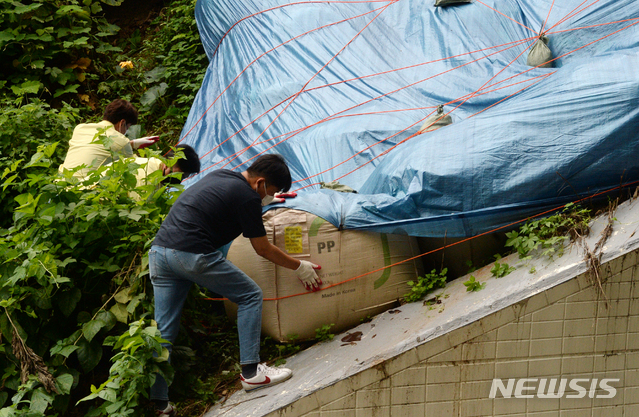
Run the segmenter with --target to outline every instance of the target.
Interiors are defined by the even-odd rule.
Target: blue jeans
[[[155,319],[163,338],[173,343],[178,335],[181,312],[191,286],[195,283],[227,298],[238,305],[237,321],[240,349],[240,365],[259,363],[262,303],[262,290],[254,281],[233,264],[225,259],[220,251],[204,254],[196,254],[153,245],[149,252],[149,269],[154,291],[155,307]],[[168,400],[168,387],[162,376],[157,375],[149,397],[157,400]],[[171,345],[165,345],[171,353]]]

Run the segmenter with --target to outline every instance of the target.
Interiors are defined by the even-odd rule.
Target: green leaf
[[[145,107],[149,107],[155,103],[159,98],[163,96],[168,88],[168,84],[164,83],[152,87],[147,90],[140,99],[140,103]]]
[[[59,8],[56,13],[58,15],[62,15],[71,14],[75,15],[80,18],[89,20],[90,16],[90,13],[82,8],[78,6],[74,5],[67,5]]]
[[[79,92],[76,90],[81,86],[78,84],[72,84],[60,89],[56,89],[55,93],[54,94],[54,98],[56,98],[64,94],[71,93],[75,93]]]
[[[18,86],[12,86],[11,88],[14,94],[19,96],[27,94],[36,94],[45,86],[41,82],[37,81],[27,81],[22,83]]]
[[[96,316],[96,321],[100,321],[104,326],[107,331],[112,329],[115,325],[116,323],[116,319],[112,312],[101,310]]]
[[[1,46],[3,42],[8,42],[14,40],[16,37],[14,33],[9,29],[4,29],[6,30],[0,31],[0,44]]]
[[[70,315],[75,309],[82,295],[81,291],[77,288],[72,288],[71,290],[65,291],[60,292],[56,298],[57,304],[64,316],[69,317]]]
[[[162,347],[162,351],[160,355],[154,358],[156,362],[164,362],[168,361],[169,357],[169,352],[167,348],[166,347]]]
[[[69,345],[62,347],[60,347],[57,345],[51,349],[51,355],[57,354],[61,355],[65,357],[69,357],[69,355],[78,349],[79,349],[79,346],[75,345]]]
[[[76,351],[78,359],[82,368],[86,372],[88,372],[95,368],[96,365],[100,362],[103,353],[101,345],[95,341],[90,342],[83,338],[82,337],[78,343],[79,349]]]
[[[125,305],[121,303],[116,303],[109,311],[114,315],[117,320],[118,321],[124,323],[128,323],[128,318],[129,314],[128,313]]]
[[[126,287],[119,291],[114,297],[115,300],[119,303],[125,304],[129,302],[134,297],[129,293],[131,292],[131,288],[130,287]]]
[[[92,320],[82,325],[82,330],[85,338],[90,342],[101,329],[105,326],[104,322],[97,320]]]
[[[145,81],[149,84],[157,82],[164,78],[166,73],[166,68],[161,66],[159,66],[147,72],[144,75]]]
[[[44,310],[52,309],[51,293],[53,289],[52,287],[44,287],[46,288],[41,288],[35,291],[34,292],[34,301],[37,307]]]
[[[61,394],[70,394],[70,392],[74,382],[74,377],[70,374],[63,374],[55,378],[57,379],[56,380],[57,386]]]
[[[63,43],[63,47],[65,48],[69,48],[73,46],[86,46],[89,38],[87,37],[79,37],[73,39],[75,40],[71,41],[64,41]]]
[[[25,5],[18,2],[13,2],[14,6],[16,6],[13,10],[12,12],[16,14],[25,14],[37,9],[42,6],[42,3],[36,3],[28,5]]]
[[[126,404],[126,401],[122,400],[123,401],[118,401],[106,407],[105,406],[105,411],[110,415],[115,414],[122,406]]]
[[[115,390],[109,388],[105,388],[98,393],[98,396],[106,401],[113,403],[117,400],[117,394]]]
[[[478,281],[476,281],[476,279],[472,274],[467,282],[462,283],[467,287],[467,291],[469,292],[473,292],[478,291],[486,287],[486,283],[481,283]]]
[[[44,414],[49,405],[53,402],[53,396],[49,394],[41,387],[40,387],[34,391],[31,396],[30,406],[29,409],[34,412]]]

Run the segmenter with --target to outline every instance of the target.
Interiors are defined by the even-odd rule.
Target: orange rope
[[[473,117],[491,108],[500,103],[517,94],[525,89],[542,81],[544,79],[539,79],[532,84],[523,88],[508,96],[498,101],[476,113],[472,114],[469,118]],[[545,79],[556,72],[554,72],[541,76]]]
[[[526,39],[505,49],[497,51],[493,53],[439,73],[415,82],[408,85],[373,98],[344,110],[303,128],[302,130],[305,130],[316,125],[324,122],[340,114],[365,104],[402,90],[447,73],[486,58],[519,45],[529,40],[530,39]],[[308,177],[293,182],[297,183],[314,177],[320,175],[333,169],[352,159],[358,155],[374,146],[391,138],[401,133],[420,122],[426,119],[431,114],[429,114],[407,128],[364,149],[349,158],[334,166],[326,170]],[[268,148],[233,168],[235,169],[247,163],[288,139],[301,132],[296,132],[296,133]]]
[[[380,271],[384,270],[384,269],[399,265],[406,262],[412,261],[423,256],[428,255],[452,246],[457,245],[490,233],[494,233],[502,229],[507,228],[531,219],[547,214],[565,207],[564,205],[545,211],[535,215],[491,230],[469,238],[463,239],[457,242],[443,246],[443,247],[430,251],[384,267],[371,271],[365,273],[340,282],[338,283],[332,284],[321,289],[318,291],[324,291],[331,288]],[[256,142],[272,124],[288,107],[296,97],[303,92],[309,91],[313,89],[305,90],[305,89],[308,84],[321,71],[340,53],[374,20],[380,15],[383,10],[391,4],[383,7],[379,14],[370,22],[330,60],[310,79],[298,93],[296,93],[291,101],[278,115],[260,135],[256,140],[254,140],[252,145],[244,149],[242,153],[244,152],[256,143]],[[480,87],[480,88],[473,93],[446,104],[454,103],[460,100],[463,100],[455,108],[438,119],[439,120],[449,114],[470,99],[480,95],[486,94],[491,91],[480,93],[478,93],[487,87],[485,86],[493,80],[514,62],[526,51],[530,48],[530,46],[523,51],[512,61]],[[569,52],[555,58],[547,62],[550,62],[571,54],[592,44],[615,34],[632,26],[633,26],[639,22],[634,23],[609,34]],[[508,96],[486,108],[470,116],[471,117],[476,115],[498,104],[531,86],[536,84],[547,77],[555,73],[555,72],[534,78],[542,78],[527,86]],[[345,117],[356,116],[354,115],[346,115],[338,116],[339,114],[366,103],[373,100],[370,100],[361,104],[337,113],[323,120],[295,131],[294,135],[315,125],[327,120],[332,120],[341,117]],[[612,188],[575,201],[572,203],[578,203],[587,199],[590,199],[613,191],[619,189],[630,186],[639,182],[638,180],[630,183]],[[587,0],[586,0],[575,9],[557,23],[548,29],[550,30],[577,14],[596,3],[598,0],[583,9],[576,12],[575,11],[584,4]],[[557,33],[593,27],[638,20],[639,18],[635,19],[629,19],[613,22],[566,30],[554,32]],[[379,157],[388,153],[393,149],[403,143],[416,136],[416,133],[401,141],[392,147],[386,150],[376,157],[367,162],[366,164],[371,162]],[[305,292],[276,298],[265,298],[264,301],[276,301],[308,294],[310,292]],[[518,24],[532,31],[533,30],[489,6],[479,0],[476,1],[504,16]],[[415,125],[430,116],[433,112],[432,111],[429,115],[400,132],[399,132],[383,140],[391,138]],[[549,19],[554,4],[554,0],[552,4],[547,17],[543,24],[541,33],[542,33]],[[363,150],[354,155],[350,158],[331,168],[329,170],[334,168],[342,164],[360,154]],[[302,181],[329,171],[327,170],[304,179],[295,182]],[[354,170],[336,179],[340,179],[361,168],[361,166]],[[227,300],[224,298],[204,298],[207,300]],[[492,85],[495,85],[516,77],[512,76],[506,79]],[[399,91],[399,89],[392,92],[390,92],[376,98],[375,99],[385,96],[394,92]],[[538,67],[534,67],[517,75],[516,76],[523,74]],[[476,62],[478,60],[475,60],[468,63],[452,69],[455,69],[464,66],[472,62]],[[437,76],[448,72],[452,70],[448,70],[434,76]],[[370,114],[381,113],[385,113],[383,112],[373,112]],[[360,79],[366,77],[366,76],[355,78],[356,79]],[[287,6],[287,5],[275,7],[277,8]],[[368,76],[378,75],[382,73],[379,73]],[[307,188],[309,185],[306,186],[299,189]],[[395,111],[406,111],[404,110],[392,110]],[[242,154],[241,153],[235,157],[237,158]],[[395,70],[391,70],[386,72],[397,71]],[[282,102],[280,104],[289,99],[290,97]],[[232,161],[231,159],[225,166]],[[507,87],[502,87],[498,89],[506,88]],[[272,10],[273,9],[268,9],[265,11]],[[313,88],[321,88],[326,86]],[[410,85],[411,86],[417,83],[415,83]],[[312,3],[311,1],[306,3]],[[290,4],[296,4],[295,2]],[[417,65],[423,65],[422,63]],[[386,112],[392,112],[391,110]],[[364,150],[371,148],[369,147]],[[407,88],[408,86],[402,88]],[[282,142],[281,140],[278,144]],[[237,76],[241,75],[241,73]],[[267,141],[263,141],[262,143]],[[247,161],[243,163],[249,162]]]
[[[188,132],[180,139],[178,143],[182,142],[199,123],[217,101],[246,70],[258,60],[269,53],[282,46],[296,39],[306,35],[314,31],[328,27],[369,14],[384,8],[382,7],[353,17],[321,26],[296,36],[278,45],[263,53],[246,66],[216,98]],[[206,154],[211,152],[225,142],[222,142]],[[397,1],[395,0],[383,0],[386,1]]]
[[[632,19],[627,19],[616,21],[599,24],[580,27],[569,29],[555,31],[551,32],[547,32],[547,34],[552,34],[563,33],[572,31],[577,30],[588,29],[596,27],[609,25],[614,24],[622,23],[639,20],[639,18],[630,18]],[[620,29],[622,30],[627,28],[627,27]],[[618,31],[613,33],[613,34],[618,32]],[[586,45],[587,46],[591,44]]]
[[[461,244],[485,235],[491,234],[503,229],[508,228],[527,221],[553,212],[564,208],[566,204],[559,206],[525,218],[461,240],[406,259],[387,266],[379,268],[322,288],[315,292],[325,291],[329,289],[352,281],[377,272],[408,262],[412,261],[424,256],[432,254],[453,246]],[[571,202],[577,204],[586,200],[637,184],[639,184],[639,181],[634,181],[629,183],[614,187]],[[276,301],[314,293],[314,292],[305,292],[274,298],[264,298],[263,301]],[[204,298],[205,300],[218,301],[226,301],[226,298]]]
[[[316,87],[304,90],[303,92],[307,92],[340,84],[360,80],[366,78],[377,76],[438,62],[452,59],[484,51],[509,45],[512,47],[520,45],[526,41],[533,39],[532,37],[527,39],[505,43],[500,45],[485,48],[448,57],[417,64],[358,77],[346,80],[339,81]],[[305,127],[270,138],[269,140],[275,139],[293,133],[298,133],[321,122],[325,121],[329,118],[385,96],[415,85],[434,77],[430,77],[374,98],[339,112],[316,123]],[[227,141],[252,124],[259,119],[264,116],[277,107],[296,95],[291,95],[257,117],[251,121],[224,141],[223,143]],[[229,156],[204,169],[203,171],[210,169],[236,155],[237,152]],[[470,62],[472,63],[508,49],[510,48],[506,48]],[[207,155],[220,146],[218,145],[203,156]],[[461,68],[459,66],[452,69]],[[265,142],[259,142],[260,144]]]
[[[484,3],[480,0],[475,0],[479,3],[485,6],[503,16],[507,18],[517,24],[527,29],[536,34],[538,33],[534,31],[534,30],[525,25],[520,22],[517,21],[501,12],[500,12],[492,7]]]
[[[552,3],[546,19],[543,24],[541,29],[540,34],[543,34],[544,30],[545,27],[549,19],[550,15],[551,12],[554,6],[555,0],[553,0],[553,2]]]
[[[639,23],[638,21],[630,25],[626,26],[600,38],[564,54],[552,59],[541,65],[551,62],[566,56],[593,44]],[[393,149],[416,136],[418,134],[413,134],[377,156],[347,173],[335,179],[338,180],[343,178],[362,168],[364,166],[376,159],[384,155],[385,155]],[[506,79],[510,79],[535,69],[540,66],[535,66],[521,73]],[[318,183],[313,183],[299,188],[293,191],[298,191],[305,188],[320,184]],[[388,138],[384,139],[385,140],[395,136],[407,130],[419,122],[420,121],[411,125],[407,128]],[[458,108],[464,102],[473,97],[472,96],[463,101],[463,102],[448,113],[448,114]],[[631,21],[638,20],[639,18],[635,19],[628,19],[625,21]],[[319,174],[314,175],[319,175],[332,169],[331,167],[329,169]],[[295,182],[306,180],[304,179]],[[491,80],[495,78],[492,76]],[[501,73],[505,68],[500,71]],[[308,177],[307,179],[312,177]]]
[[[613,35],[639,23],[638,21],[634,23],[626,26],[618,30],[586,44],[572,51],[568,52],[553,59],[547,62],[551,62],[560,58],[564,57],[577,51],[593,44],[608,37]],[[313,177],[329,171],[334,168],[338,166],[360,154],[366,150],[370,148],[371,147],[368,147],[346,160],[332,168],[330,168],[322,172],[306,178],[301,180],[296,181],[296,183]],[[391,150],[415,136],[416,135],[411,135],[410,137],[405,139],[386,151],[374,158],[375,159],[379,158],[381,156],[386,154]],[[615,23],[619,23],[639,20],[639,18],[636,18],[632,19],[628,19],[620,21],[613,22],[601,24],[599,25],[593,25],[596,26],[601,26],[610,24]],[[415,123],[409,126],[409,127],[398,133],[380,141],[377,143],[384,141],[393,137],[400,133],[401,133],[420,122],[421,121],[427,118],[429,116],[426,116],[426,117]],[[502,82],[520,75],[525,74],[525,73],[534,69],[538,67],[531,67],[531,68],[521,73],[502,80]],[[320,183],[313,183],[295,190],[296,191],[309,187],[310,186],[317,185]],[[339,179],[340,179],[354,172],[360,168],[355,168],[357,169],[353,170],[346,174],[338,178]],[[299,130],[298,129],[298,133],[314,125],[315,124],[308,126]],[[271,149],[278,144],[284,142],[282,141],[281,141],[264,151],[265,152]],[[391,93],[386,93],[385,95],[390,94],[393,92],[389,92]],[[462,66],[469,64],[467,63],[468,64],[463,64]],[[373,160],[366,162],[368,163],[372,161]],[[476,60],[474,61],[470,61],[473,62],[478,61]],[[348,111],[350,109],[348,109],[344,111]],[[334,117],[336,115],[334,115],[330,117]],[[379,97],[383,97],[384,95],[383,95]],[[471,95],[469,98],[473,97]],[[578,30],[576,29],[571,29],[574,30]],[[494,106],[494,104],[490,106]],[[456,108],[459,107],[458,105]],[[245,163],[248,162],[247,160]],[[460,67],[455,67],[458,68]],[[375,145],[370,145],[373,146]]]
[[[423,63],[410,66],[392,70],[382,72],[365,76],[359,77],[354,78],[350,80],[346,80],[333,83],[322,86],[312,88],[307,90],[303,88],[302,91],[284,100],[261,115],[234,134],[232,135],[223,142],[219,144],[214,148],[201,157],[203,157],[216,149],[225,142],[227,141],[251,124],[256,120],[260,118],[275,108],[291,98],[295,99],[302,92],[306,92],[332,85],[338,84],[343,82],[347,82],[373,76],[384,74],[391,72],[398,71],[404,69],[418,66],[428,64],[426,63]],[[264,141],[258,142],[257,141],[264,133],[266,131],[263,131],[258,138],[253,141],[253,143],[241,151],[237,152],[230,156],[223,159],[223,160],[219,161],[211,166],[204,169],[203,171],[210,169],[214,166],[229,159],[230,158],[234,158],[231,161],[235,159],[241,154],[256,144],[256,143],[261,144],[279,137],[289,134],[294,133],[291,137],[299,133],[300,133],[308,128],[325,121],[331,120],[341,113],[349,110],[353,108],[353,107],[337,113],[322,120],[313,124],[300,129],[277,136],[273,138],[268,139]],[[231,83],[231,84],[251,65],[258,59],[268,53],[282,45],[291,41],[291,40],[309,33],[320,28],[317,28],[310,31],[300,35],[273,48],[269,51],[266,52],[259,57],[248,65]],[[576,10],[583,5],[587,0],[582,3],[559,22],[558,24],[564,21],[571,16],[581,12],[596,3],[598,0],[581,10]],[[588,28],[622,22],[636,20],[634,19],[621,20],[623,21],[606,23],[597,25],[593,25],[583,28]],[[439,59],[434,61],[429,62],[435,62],[460,56],[467,54],[472,54],[473,52],[469,52],[471,53],[466,53],[451,57]],[[323,26],[325,27],[348,20],[362,16],[363,15],[359,15],[352,18],[349,18],[339,22],[337,22]],[[191,129],[187,134],[188,135],[204,116],[203,114],[202,116]],[[293,3],[287,4],[290,5],[295,4],[310,3],[314,2],[301,2],[299,3]],[[279,117],[286,108],[276,116]],[[384,9],[390,5],[389,3],[388,5],[381,8],[380,9]],[[204,112],[206,113],[215,102]],[[569,29],[573,30],[584,29],[582,28]],[[362,105],[371,101],[372,100],[359,104]],[[548,20],[550,14],[550,10],[549,12],[546,21]],[[228,161],[223,167],[227,166],[230,161]],[[286,5],[275,7],[278,8],[286,6]],[[265,11],[276,9],[274,8],[268,9]],[[404,88],[406,88],[416,84],[412,84]],[[486,48],[483,50],[493,48],[495,47]],[[223,91],[226,91],[230,86],[229,86]],[[316,3],[322,3],[320,0]],[[384,96],[381,96],[374,99],[377,99]],[[276,144],[276,145],[283,142],[281,141]],[[580,47],[574,51],[581,49]],[[266,150],[273,149],[271,147]],[[250,161],[252,159],[256,157],[254,157],[248,160]],[[257,13],[258,14],[264,12],[264,11]],[[322,173],[314,175],[315,176],[319,175]],[[274,122],[273,120],[269,126]],[[348,1],[343,3],[349,3]],[[470,62],[476,62],[475,60]],[[248,161],[245,161],[242,165]],[[603,39],[602,37],[598,40]],[[339,1],[335,3],[340,3]],[[547,23],[544,23],[544,27],[545,25]],[[557,24],[553,26],[554,28]],[[508,45],[507,43],[503,45]],[[475,53],[479,51],[474,51]],[[394,91],[399,91],[398,89]],[[364,14],[371,13],[369,12]],[[394,93],[390,92],[389,94]],[[259,153],[261,154],[265,152]],[[349,158],[349,160],[351,159],[353,158]],[[554,0],[553,1],[554,6]],[[552,5],[551,8],[552,11]],[[489,7],[491,6],[486,6]],[[558,32],[553,32],[556,33]],[[566,55],[561,55],[564,56]],[[217,102],[217,97],[216,100]]]
[[[485,51],[490,49],[499,48],[503,46],[511,45],[511,47],[518,46],[527,41],[533,38],[523,40],[510,42],[504,44],[481,49],[474,51],[421,63],[404,67],[340,81],[316,87],[306,89],[302,92],[307,92],[339,84],[390,73],[433,63]],[[368,103],[388,95],[413,86],[443,73],[430,77],[421,80],[385,94],[378,96],[329,116],[313,124],[279,135],[256,144],[262,144],[266,142],[292,133],[297,134],[315,125],[329,120],[337,115]],[[224,141],[225,142],[230,139],[262,117],[294,96],[292,94],[251,121]],[[237,154],[237,152],[225,158],[202,170],[205,171],[212,168]],[[468,63],[478,62],[477,61],[504,51],[511,48],[506,48]],[[207,155],[217,148],[219,145],[205,154]],[[465,65],[461,65],[452,69],[460,68]]]
[[[327,84],[323,86],[314,87],[309,89],[306,89],[302,92],[307,92],[322,88],[328,87],[342,83],[345,83],[370,77],[381,75],[393,72],[416,67],[459,57],[466,55],[484,51],[490,49],[513,44],[519,45],[523,41],[515,41],[512,42],[496,46],[486,48],[471,52],[456,55],[427,62],[400,68],[367,75],[350,79]],[[285,99],[268,110],[250,122],[237,132],[232,135],[223,142],[218,145],[214,148],[206,153],[205,155],[207,155],[211,152],[219,147],[223,143],[227,141],[250,125],[254,122],[268,113],[278,106],[295,96],[296,95],[292,95]],[[617,21],[604,23],[582,27],[575,28],[552,32],[547,32],[547,34],[553,34],[596,27],[638,20],[639,18],[634,18],[632,19],[628,19]],[[314,124],[298,129],[297,130],[282,134],[268,140],[275,139],[282,136],[293,133],[299,133],[305,130],[309,127],[316,125]],[[213,165],[206,168],[202,171],[205,171],[211,168],[233,156],[238,155],[236,153],[219,161]],[[330,120],[330,118],[356,107],[355,106],[335,114],[324,119],[316,124],[325,121]],[[383,95],[359,104],[358,106],[365,104],[371,101],[379,98],[385,96]],[[391,94],[400,90],[399,89],[386,94],[386,95]],[[410,87],[416,84],[416,82],[405,87],[404,88]],[[581,49],[581,47],[570,52],[571,53]],[[204,115],[196,122],[196,126],[197,125]],[[606,38],[602,37],[594,42]],[[452,69],[460,68],[462,66],[459,66]],[[620,29],[621,30],[627,29],[627,27]],[[592,45],[592,41],[590,44],[584,46]],[[420,82],[428,79],[425,79],[417,82]],[[265,142],[259,142],[259,144],[264,143]],[[535,39],[533,38],[527,38],[530,39]],[[588,6],[589,8],[592,4]],[[491,54],[487,56],[494,55]],[[476,62],[477,60],[471,62]],[[561,57],[566,56],[562,55]],[[558,25],[552,26],[554,27]]]
[[[590,0],[584,0],[581,4],[574,9],[563,18],[559,20],[556,24],[549,28],[548,31],[552,30],[552,29],[561,24],[585,10],[598,2],[600,0],[595,0],[594,2],[580,10],[577,11],[583,4],[588,2]]]
[[[257,15],[292,5],[317,4],[325,3],[330,4],[334,3],[341,4],[373,3],[386,3],[398,1],[399,0],[377,0],[355,1],[337,1],[333,0],[331,1],[325,0],[321,1],[314,1],[298,2],[290,3],[283,5],[276,6],[254,13],[239,20],[230,27],[220,40],[214,51],[213,55],[215,55],[224,38],[228,35],[233,28],[241,22]]]
[[[296,39],[306,35],[312,32],[338,24],[361,17],[384,8],[382,7],[359,15],[321,26],[296,36],[278,45],[263,53],[248,64],[229,84],[218,96],[205,112],[205,115],[211,107],[231,86],[246,70],[261,58],[280,47]],[[200,157],[200,160],[215,150],[258,119],[255,120],[246,125],[241,129],[231,136]],[[193,129],[197,125],[201,119],[198,121],[181,140],[183,140]],[[292,95],[288,98],[294,97]],[[284,101],[275,106],[276,107]]]
[[[390,4],[383,7],[381,11],[369,22],[350,40],[325,64],[305,83],[301,90],[297,92],[293,98],[289,102],[276,116],[253,142],[253,143],[239,152],[240,153],[220,168],[225,168],[227,165],[240,156],[253,146],[253,145],[288,108],[303,91],[314,78],[321,72],[342,52],[371,24],[390,6]]]
[[[531,44],[496,74],[483,84],[481,87],[471,94],[455,107],[447,113],[443,115],[428,126],[429,127],[451,113],[477,94],[477,93],[509,67],[513,63],[517,61],[517,59],[533,45]],[[393,149],[420,134],[420,132],[417,132],[402,140],[393,146],[381,153],[377,156],[364,163],[347,173],[334,179],[337,181],[349,175],[365,166],[378,158],[387,154]],[[391,138],[399,134],[404,132],[427,118],[427,116],[397,133],[383,140]],[[293,191],[297,191],[313,185],[317,185],[317,183],[313,184],[310,184]]]

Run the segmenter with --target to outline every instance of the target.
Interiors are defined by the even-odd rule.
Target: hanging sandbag
[[[534,67],[546,68],[550,68],[553,66],[553,62],[549,62],[554,58],[552,53],[550,49],[547,45],[549,40],[545,35],[541,35],[537,40],[533,46],[528,56],[527,61],[527,65]]]
[[[449,115],[444,115],[443,105],[438,105],[436,113],[428,117],[420,128],[418,133],[428,132],[433,131],[445,126],[452,124],[452,117]]]
[[[357,193],[357,191],[346,185],[342,184],[335,180],[334,180],[330,182],[320,182],[320,188],[323,189],[330,189],[341,192],[352,193]]]
[[[444,7],[452,5],[468,3],[471,3],[472,0],[436,0],[435,2],[435,6],[442,7]]]

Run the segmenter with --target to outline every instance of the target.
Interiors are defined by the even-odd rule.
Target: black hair
[[[185,177],[199,172],[201,167],[199,156],[195,150],[191,146],[184,144],[179,144],[174,148],[179,149],[183,152],[185,158],[181,158],[176,161],[176,164],[181,171],[183,172]],[[172,149],[166,154],[166,158],[173,158],[175,154],[174,150]]]
[[[109,104],[105,109],[103,119],[115,124],[119,123],[123,119],[130,125],[137,124],[138,116],[138,112],[134,106],[129,101],[121,99],[116,99]]]
[[[290,189],[292,181],[289,169],[283,157],[278,154],[267,154],[259,157],[247,170],[249,176],[253,177],[257,176],[265,178],[266,182],[270,185],[276,186],[280,190],[285,192]]]

